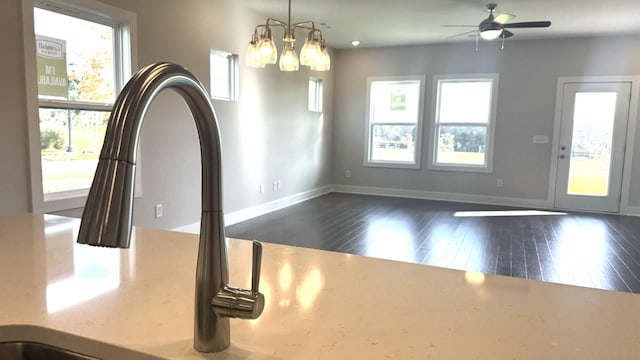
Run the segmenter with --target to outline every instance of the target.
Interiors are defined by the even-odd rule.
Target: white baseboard
[[[188,233],[199,234],[200,232],[200,222],[196,222],[191,224],[171,229],[173,231]]]
[[[322,187],[289,196],[266,203],[243,209],[238,211],[227,213],[224,217],[225,225],[228,226],[259,216],[305,201],[331,192],[333,191],[333,185],[328,185]],[[173,229],[175,231],[194,233],[199,233],[200,229],[200,222],[195,223]]]
[[[225,215],[225,225],[232,225],[249,219],[275,211],[322,195],[332,192],[334,186],[329,185],[314,189],[304,192],[292,195],[266,203],[229,213]]]
[[[433,192],[429,191],[388,188],[370,187],[342,185],[333,185],[334,192],[338,192],[360,194],[386,196],[411,198],[432,200],[456,202],[498,205],[522,207],[540,209],[553,209],[552,203],[544,199],[530,199],[468,194]]]
[[[633,216],[640,216],[640,206],[626,206],[624,209],[624,215]]]

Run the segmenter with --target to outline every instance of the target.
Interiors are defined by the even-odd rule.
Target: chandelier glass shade
[[[273,18],[268,18],[265,24],[261,24],[256,26],[246,53],[246,64],[251,67],[262,68],[267,64],[274,64],[277,62],[278,54],[276,46],[271,33],[271,27],[279,27],[283,29],[284,33],[283,41],[284,43],[282,54],[280,56],[279,65],[280,71],[298,71],[300,65],[307,66],[316,71],[326,71],[330,70],[330,57],[320,30],[316,28],[313,21],[305,21],[291,24],[291,0],[289,0],[288,22],[281,21]],[[304,44],[301,49],[299,58],[293,45],[295,41],[294,32],[297,29],[304,29],[307,33]]]

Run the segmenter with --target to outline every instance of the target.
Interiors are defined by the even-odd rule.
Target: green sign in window
[[[406,89],[402,88],[398,89],[394,89],[390,91],[391,102],[391,106],[390,109],[396,111],[402,111],[406,109]]]
[[[48,97],[68,99],[68,81],[67,70],[66,47],[66,41],[40,35],[36,35],[37,67],[38,93],[40,97]]]

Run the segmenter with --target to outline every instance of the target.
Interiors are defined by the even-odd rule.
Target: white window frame
[[[81,189],[44,195],[43,190],[43,177],[41,163],[39,115],[39,107],[71,108],[68,102],[52,100],[38,100],[36,65],[36,49],[34,33],[34,21],[33,8],[37,7],[109,26],[113,26],[116,30],[114,34],[114,54],[115,90],[117,95],[132,74],[132,69],[137,68],[136,33],[136,17],[134,13],[93,0],[22,0],[22,7],[24,43],[25,73],[29,145],[30,152],[31,194],[32,212],[41,213],[79,208],[84,206],[89,189]],[[89,104],[79,107],[75,104],[71,107],[75,109],[81,108],[85,110],[106,110],[112,104]],[[142,196],[140,172],[136,171],[136,196]],[[138,170],[140,170],[140,162],[138,161]]]
[[[310,112],[314,112],[323,113],[323,80],[318,78],[312,77],[309,78],[309,84],[308,109]],[[314,89],[312,94],[312,88]]]
[[[239,55],[216,49],[210,49],[210,94],[212,99],[226,101],[237,102],[239,97]],[[227,77],[228,81],[226,94],[222,95],[214,94],[213,87],[214,81],[214,71],[211,60],[214,56],[227,59]]]
[[[364,167],[371,167],[398,168],[409,169],[420,169],[421,164],[422,135],[423,131],[425,98],[425,90],[426,76],[422,75],[416,75],[412,76],[393,76],[367,77],[366,108],[364,152]],[[418,114],[416,124],[416,135],[414,141],[414,162],[371,160],[372,133],[371,112],[371,84],[378,81],[391,82],[408,82],[419,81],[420,85],[419,104]],[[393,125],[400,125],[397,123],[389,123]]]
[[[433,80],[432,103],[430,129],[430,139],[428,169],[432,170],[470,172],[491,173],[493,169],[495,130],[499,78],[499,74],[495,73],[490,73],[486,74],[443,75],[434,76]],[[454,82],[479,81],[482,80],[488,80],[492,82],[490,115],[489,114],[488,124],[484,125],[481,123],[438,123],[439,91],[441,82]],[[438,127],[443,126],[448,124],[459,126],[485,126],[487,129],[486,135],[485,164],[481,165],[466,164],[448,164],[436,163],[436,149],[438,145]]]

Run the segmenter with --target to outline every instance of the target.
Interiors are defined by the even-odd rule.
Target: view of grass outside
[[[70,110],[46,109],[41,109],[41,157],[43,180],[43,190],[45,194],[71,190],[89,188],[92,181],[106,129],[108,113],[104,112],[94,112]],[[69,139],[69,129],[67,121],[68,113],[78,113],[71,116],[71,143]],[[44,116],[42,113],[57,114],[59,117]]]
[[[485,153],[474,152],[454,151],[439,151],[437,155],[437,163],[458,164],[476,164],[480,165],[484,164],[485,157]]]
[[[567,194],[573,195],[607,196],[609,187],[609,169],[610,165],[608,160],[603,157],[595,159],[580,157],[575,157],[571,159],[569,175],[568,189]]]

